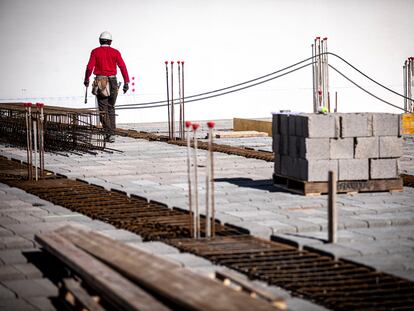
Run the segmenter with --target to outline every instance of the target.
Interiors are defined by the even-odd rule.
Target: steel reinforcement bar
[[[289,290],[295,295],[308,299],[332,309],[339,310],[408,310],[414,308],[414,283],[404,279],[376,271],[367,267],[343,260],[338,260],[310,251],[299,250],[292,246],[273,241],[268,241],[250,236],[246,230],[216,223],[216,239],[190,239],[188,212],[178,209],[171,209],[161,203],[152,201],[148,202],[145,198],[136,196],[129,197],[124,193],[116,191],[108,191],[101,187],[78,181],[71,180],[51,174],[37,182],[26,180],[27,167],[19,162],[0,158],[0,182],[19,188],[54,203],[89,216],[112,224],[117,227],[137,233],[147,240],[162,240],[184,251],[190,252],[248,275],[252,279],[258,279]]]
[[[37,135],[26,127],[34,121],[38,126],[41,121],[44,134],[44,147],[46,151],[76,151],[87,152],[91,150],[103,150],[105,147],[105,134],[102,128],[98,127],[100,113],[93,110],[85,109],[72,109],[50,106],[40,108],[36,106],[30,107],[25,107],[23,103],[0,103],[0,140],[9,144],[26,148],[27,144],[28,130],[31,135]]]

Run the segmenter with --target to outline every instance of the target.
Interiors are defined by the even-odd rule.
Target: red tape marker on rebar
[[[323,40],[327,40],[329,38],[326,37],[324,38],[323,39]]]
[[[168,61],[165,61],[165,64],[168,65]]]
[[[180,61],[177,61],[178,64],[180,64]]]
[[[210,128],[214,128],[215,124],[213,121],[209,121],[208,123],[207,121],[207,126]]]
[[[193,130],[195,131],[199,128],[199,124],[197,123],[193,123],[192,126]]]
[[[181,61],[182,64],[184,64],[184,61]]]
[[[32,107],[32,103],[31,102],[27,102],[26,104],[25,102],[25,107]]]
[[[174,61],[171,61],[171,64],[174,64]]]
[[[44,103],[36,103],[36,106],[39,108],[43,108],[44,107]]]
[[[186,121],[185,123],[185,127],[188,128],[192,125],[191,121]]]
[[[320,37],[316,37],[315,40],[320,40]]]

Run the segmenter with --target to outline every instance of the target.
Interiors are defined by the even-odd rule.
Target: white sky
[[[164,60],[186,60],[186,94],[190,95],[244,81],[273,71],[311,56],[310,46],[315,36],[329,37],[329,51],[337,53],[371,76],[397,91],[402,92],[402,64],[407,57],[414,56],[413,20],[414,1],[410,0],[254,0],[184,0],[94,1],[0,0],[0,36],[2,41],[0,53],[0,66],[3,78],[0,84],[0,99],[21,100],[26,97],[52,105],[83,107],[83,75],[92,48],[98,47],[98,35],[106,29],[113,34],[113,46],[121,51],[131,76],[136,78],[136,93],[119,96],[117,104],[121,104],[166,99]],[[186,109],[188,119],[211,119],[241,117],[269,117],[271,112],[286,108],[295,111],[312,111],[312,78],[310,67],[287,77],[244,91],[214,99],[187,104]],[[331,93],[338,91],[339,111],[400,111],[373,100],[331,71],[330,75]],[[166,108],[119,111],[118,122],[166,121]],[[376,94],[403,107],[403,99],[387,93],[355,74],[331,56],[330,63]],[[94,99],[91,95],[86,107],[94,107]]]

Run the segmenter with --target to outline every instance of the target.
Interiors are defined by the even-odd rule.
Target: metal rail
[[[20,163],[0,157],[0,182],[20,188],[41,198],[97,219],[105,221],[117,227],[134,232],[142,236],[144,240],[162,240],[182,250],[196,254],[214,262],[247,274],[250,278],[262,280],[270,284],[279,286],[289,290],[294,294],[336,310],[364,310],[368,309],[383,310],[405,310],[414,308],[414,283],[344,260],[338,260],[310,251],[301,251],[294,247],[274,241],[266,241],[249,235],[241,229],[215,222],[216,234],[215,239],[204,239],[205,234],[203,230],[205,223],[201,225],[202,239],[191,239],[190,223],[187,211],[169,208],[158,202],[148,202],[145,198],[134,196],[129,197],[124,193],[105,190],[101,187],[52,175],[36,183],[25,180],[27,167]]]

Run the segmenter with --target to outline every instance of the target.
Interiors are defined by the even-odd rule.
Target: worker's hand
[[[123,90],[124,94],[128,91],[129,87],[129,84],[128,83],[124,83]]]
[[[84,83],[85,87],[88,87],[89,85],[89,80],[85,80]]]

